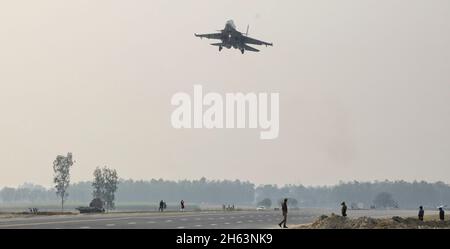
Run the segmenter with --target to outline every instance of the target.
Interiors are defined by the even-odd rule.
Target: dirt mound
[[[420,221],[414,218],[402,218],[397,216],[390,218],[382,219],[378,219],[369,217],[351,218],[344,217],[333,214],[330,216],[322,215],[312,224],[299,227],[305,229],[421,229],[450,228],[450,221]]]

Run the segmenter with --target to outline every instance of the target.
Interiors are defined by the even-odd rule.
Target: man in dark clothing
[[[181,212],[184,212],[185,205],[184,204],[184,200],[181,200],[181,204],[180,202],[181,206]]]
[[[161,200],[159,206],[159,211],[162,212],[163,212],[164,207],[164,203],[163,200]]]
[[[283,203],[282,204],[282,211],[283,219],[279,224],[279,225],[281,228],[283,224],[283,228],[289,228],[286,226],[287,220],[287,216],[288,210],[287,203],[288,199],[286,198],[285,198]]]
[[[341,209],[341,213],[343,217],[347,217],[347,212],[346,214],[347,210],[347,207],[345,202],[342,202],[341,204],[342,208]]]
[[[443,208],[444,207],[440,207],[439,210],[439,216],[441,221],[444,221],[445,219],[445,212]]]
[[[422,206],[420,206],[419,209],[418,217],[420,221],[423,221],[424,217],[424,210]]]

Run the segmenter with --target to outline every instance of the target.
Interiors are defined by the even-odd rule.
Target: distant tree
[[[263,206],[267,208],[270,208],[272,204],[272,203],[271,199],[267,198],[264,199],[259,202],[258,201],[258,206]]]
[[[93,194],[92,194],[94,199],[99,198],[97,199],[102,199],[104,198],[105,186],[105,180],[102,171],[98,166],[94,171],[93,176],[94,174],[94,179],[92,183],[93,190]]]
[[[106,203],[106,209],[109,210],[115,209],[115,202],[114,204],[115,198],[115,192],[117,191],[118,187],[118,175],[115,169],[111,169],[105,168],[103,170],[103,175],[105,182],[105,188],[104,199]]]
[[[111,210],[115,208],[115,193],[118,188],[119,179],[118,181],[118,175],[115,169],[110,169],[105,167],[101,170],[98,166],[94,171],[94,179],[92,183],[93,189],[93,195],[94,199],[102,200],[105,204],[107,210]]]
[[[391,194],[387,192],[380,192],[375,198],[373,202],[376,207],[391,208],[398,208],[398,206],[397,202],[393,199],[392,194]]]
[[[69,187],[70,181],[70,168],[73,164],[72,153],[68,153],[67,156],[58,155],[54,161],[53,163],[54,177],[53,182],[54,180],[55,185],[56,193],[59,198],[61,198],[61,210],[64,210],[64,203],[68,196],[67,188]]]

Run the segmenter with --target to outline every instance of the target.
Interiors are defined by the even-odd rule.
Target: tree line
[[[416,208],[421,205],[429,208],[450,204],[450,185],[442,182],[430,183],[423,181],[405,182],[407,181],[386,181],[364,182],[355,181],[351,182],[340,182],[339,184],[332,186],[307,187],[302,185],[287,185],[281,188],[275,185],[263,185],[255,189],[255,197],[258,202],[267,198],[273,201],[279,202],[280,198],[285,197],[295,199],[299,207],[336,207],[340,202],[344,201],[350,204],[361,204],[363,208],[380,207],[380,197],[391,203],[387,206],[403,208]]]
[[[149,181],[120,180],[116,170],[105,167],[94,169],[92,182],[81,182],[70,185],[70,170],[75,162],[70,151],[66,156],[58,155],[53,163],[54,176],[53,177],[54,189],[47,189],[41,186],[30,184],[16,188],[3,188],[0,192],[0,201],[9,203],[14,202],[53,202],[57,197],[60,201],[62,211],[70,193],[71,201],[89,203],[93,198],[104,204],[107,210],[115,209],[115,201],[126,203],[153,203],[161,201],[168,202],[178,202],[183,199],[196,204],[233,204],[259,205],[271,207],[273,202],[277,207],[281,199],[288,198],[290,207],[334,207],[343,201],[350,203],[352,208],[376,207],[411,208],[419,206],[437,207],[435,206],[450,204],[450,185],[441,182],[431,183],[415,181],[411,183],[405,181],[343,182],[333,186],[306,187],[302,185],[286,185],[282,187],[275,185],[261,185],[256,187],[253,183],[247,181],[243,182],[238,180],[209,181],[204,177],[198,180],[171,181],[160,179],[153,179]]]
[[[366,208],[374,205],[381,194],[388,193],[398,207],[403,208],[416,208],[420,205],[428,207],[450,204],[450,185],[441,182],[431,183],[425,182],[387,181],[365,182],[342,182],[333,186],[318,186],[288,185],[284,186],[270,185],[256,185],[248,181],[212,180],[203,178],[196,180],[171,181],[162,179],[142,180],[117,180],[114,199],[112,199],[112,203],[146,203],[153,204],[163,200],[169,203],[177,203],[182,199],[190,203],[201,204],[218,204],[255,205],[266,199],[270,199],[272,207],[277,205],[282,198],[290,198],[292,205],[300,207],[335,207],[342,202],[363,204]],[[7,203],[23,203],[54,202],[58,200],[54,190],[31,184],[26,184],[15,188],[6,187],[0,190],[0,202]],[[112,197],[105,196],[106,188],[95,188],[95,180],[83,182],[73,183],[66,189],[70,193],[67,202],[88,203],[97,195],[102,195],[104,200]],[[102,174],[102,169],[98,169],[97,174]],[[117,172],[114,177],[117,179]]]

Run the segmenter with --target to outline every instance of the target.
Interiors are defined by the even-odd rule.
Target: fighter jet
[[[248,34],[249,27],[247,27],[247,31],[245,34],[238,31],[237,30],[233,20],[228,20],[223,30],[217,30],[221,33],[201,34],[194,34],[196,37],[221,40],[221,42],[217,43],[212,43],[211,45],[219,47],[219,52],[224,48],[230,49],[231,48],[239,49],[243,55],[246,51],[259,52],[259,50],[248,45],[248,44],[257,45],[273,46],[273,43],[270,43],[262,41],[249,37]]]

